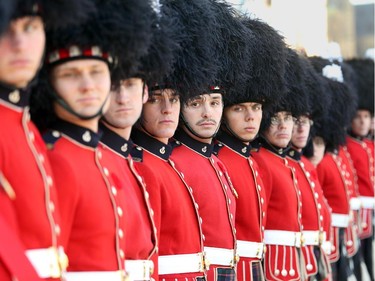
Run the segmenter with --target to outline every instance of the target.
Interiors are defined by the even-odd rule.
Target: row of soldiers
[[[374,236],[374,136],[369,134],[374,110],[374,63],[371,59],[356,58],[344,60],[340,58],[307,57],[288,46],[280,33],[260,19],[238,13],[226,2],[219,0],[54,0],[1,0],[0,8],[0,114],[3,118],[0,124],[0,280],[59,280],[76,281],[159,280],[240,281],[261,280],[362,280],[361,265],[365,263],[370,279],[374,281],[372,248]]]

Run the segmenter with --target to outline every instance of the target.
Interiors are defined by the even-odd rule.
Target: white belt
[[[323,251],[328,255],[331,254],[332,248],[332,243],[329,241],[324,241],[321,247],[322,247]]]
[[[153,261],[149,260],[126,260],[125,263],[125,269],[128,277],[130,281],[135,280],[151,280],[151,276],[154,270],[154,266]]]
[[[375,198],[373,197],[361,196],[360,198],[362,205],[363,208],[368,209],[374,209],[375,207]]]
[[[48,248],[26,250],[25,253],[40,278],[59,278],[66,269],[68,265],[68,259],[62,247],[57,248],[53,247]]]
[[[205,254],[207,259],[210,264],[220,265],[227,266],[234,266],[238,261],[238,256],[234,257],[234,251],[233,249],[229,249],[212,247],[204,247]]]
[[[263,257],[264,249],[264,243],[251,242],[249,241],[237,240],[237,254],[241,257],[253,258],[257,258],[261,259]]]
[[[303,244],[306,245],[319,245],[323,243],[326,239],[326,232],[314,231],[303,231],[302,234]]]
[[[291,246],[300,247],[301,245],[301,232],[284,231],[280,230],[265,230],[264,233],[264,240],[266,244],[274,245],[278,245]]]
[[[332,213],[332,226],[337,227],[345,228],[348,227],[350,219],[350,216],[346,214],[342,214]]]
[[[361,203],[361,202],[360,198],[354,197],[352,198],[350,198],[350,206],[351,210],[360,210],[362,204]]]
[[[86,271],[88,272],[82,271],[84,272],[66,272],[64,275],[66,281],[123,281],[126,279],[126,275],[124,271]]]
[[[158,271],[159,275],[170,274],[190,273],[199,272],[204,272],[204,264],[203,253],[197,253],[193,254],[188,254],[170,255],[158,256]]]

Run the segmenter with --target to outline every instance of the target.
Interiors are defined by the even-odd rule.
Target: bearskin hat
[[[133,71],[138,60],[147,53],[148,48],[151,41],[152,31],[151,27],[152,11],[148,1],[144,0],[140,1],[136,0],[96,0],[96,8],[97,12],[91,15],[89,19],[82,24],[73,28],[61,28],[47,32],[46,54],[45,63],[38,77],[38,84],[34,91],[31,102],[32,110],[31,108],[32,117],[37,124],[42,129],[47,126],[49,122],[45,116],[49,116],[53,119],[54,114],[51,105],[54,98],[51,94],[53,90],[50,85],[48,75],[50,68],[57,64],[72,60],[84,58],[93,58],[100,59],[108,63],[111,69],[114,70],[120,61],[121,65],[121,71],[115,72],[119,74],[112,78],[112,85],[118,86],[121,80]],[[125,64],[121,63],[126,59],[134,63],[134,65],[128,64],[129,68],[125,70]]]
[[[302,55],[300,59],[303,69],[303,73],[305,84],[305,88],[309,102],[310,108],[308,112],[309,117],[314,121],[314,125],[310,129],[310,135],[314,136],[316,131],[322,130],[320,127],[322,123],[321,120],[327,117],[331,102],[331,96],[328,94],[326,94],[328,85],[326,84],[328,83],[321,74],[317,73],[310,61],[307,57]]]
[[[220,61],[222,58],[218,54],[217,42],[221,35],[219,27],[219,21],[212,8],[211,3],[207,0],[170,0],[165,3],[166,6],[176,12],[182,25],[182,29],[178,32],[184,36],[180,43],[181,48],[176,52],[176,59],[173,65],[173,72],[164,79],[164,84],[161,88],[166,87],[176,89],[179,93],[182,101],[198,95],[207,91],[207,87],[215,80],[220,69]]]
[[[139,61],[142,56],[146,55],[152,38],[152,10],[148,1],[144,0],[140,1],[134,0],[130,1],[118,0],[96,0],[96,6],[98,11],[89,18],[85,23],[78,26],[79,27],[61,29],[47,33],[46,56],[46,65],[52,65],[72,59],[89,56],[101,58],[113,65],[117,62],[130,61],[128,70],[122,63],[121,78],[126,77],[139,66]]]
[[[166,4],[166,1],[154,0],[152,4],[153,10],[152,36],[153,35],[151,44],[148,50],[147,55],[142,57],[140,62],[140,66],[136,73],[131,73],[130,76],[135,76],[140,77],[146,80],[150,87],[152,89],[158,85],[165,85],[165,78],[172,73],[178,52],[181,52],[181,45],[185,35],[181,33],[183,25],[176,11]],[[129,60],[124,60],[124,62],[120,62],[119,67],[122,68],[123,63],[127,64]]]
[[[217,75],[215,78],[216,81],[209,81],[211,82],[210,86],[221,86],[225,92],[224,98],[241,93],[245,90],[245,84],[251,77],[250,71],[246,71],[246,69],[251,67],[251,58],[254,57],[253,52],[255,47],[252,43],[255,38],[254,33],[245,26],[241,20],[241,15],[237,12],[233,6],[222,0],[209,0],[212,10],[216,17],[218,32],[214,42],[216,51],[219,58],[219,70]]]
[[[357,109],[362,109],[370,111],[371,114],[374,115],[374,61],[370,59],[360,58],[353,58],[344,61],[353,68],[356,77],[355,82],[356,93],[358,97],[358,104]]]
[[[272,107],[269,114],[262,118],[261,131],[266,130],[270,125],[270,119],[272,115],[278,112],[283,111],[291,112],[293,116],[297,117],[302,114],[305,114],[310,111],[309,101],[306,89],[303,73],[303,67],[300,61],[300,57],[296,51],[288,47],[286,49],[286,65],[284,77],[286,85],[286,93],[282,97],[280,101]]]
[[[14,4],[14,1],[10,0],[2,0],[0,3],[0,36],[4,30],[5,30],[9,23],[9,19],[10,19]]]
[[[247,79],[244,84],[244,90],[240,89],[235,92],[232,94],[225,96],[225,106],[229,106],[238,103],[255,101],[263,104],[263,111],[269,109],[272,105],[277,104],[285,93],[285,84],[286,48],[284,40],[280,33],[268,24],[258,19],[253,19],[247,16],[243,16],[241,20],[248,30],[246,34],[246,47],[250,49],[250,53],[248,58],[243,61],[247,64],[241,71],[246,73]]]
[[[345,144],[346,128],[350,123],[353,113],[353,105],[355,108],[356,102],[355,98],[346,83],[344,83],[344,77],[341,66],[338,62],[332,63],[328,60],[321,57],[314,56],[309,58],[316,71],[324,76],[326,83],[327,81],[326,94],[331,95],[331,104],[327,117],[321,120],[320,129],[316,133],[317,135],[322,137],[326,142],[326,151],[332,151],[337,149],[339,145]]]
[[[88,16],[95,11],[95,7],[93,1],[87,0],[17,0],[13,0],[15,6],[11,17],[14,19],[26,16],[30,16],[37,15],[41,16],[45,24],[47,30],[62,27],[66,27],[70,25],[80,23],[87,19]]]

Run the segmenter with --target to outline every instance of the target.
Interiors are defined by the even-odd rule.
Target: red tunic
[[[12,277],[20,281],[34,281],[41,280],[25,254],[25,249],[19,238],[19,232],[18,232],[16,216],[14,210],[12,200],[14,195],[8,193],[2,185],[5,179],[1,174],[0,183],[0,207],[1,205],[0,217],[0,280],[5,281],[13,281]]]
[[[267,198],[268,205],[267,214],[267,220],[265,230],[265,241],[267,248],[264,263],[266,280],[301,280],[301,274],[306,274],[300,269],[301,261],[298,252],[301,242],[301,222],[302,216],[301,209],[302,205],[301,200],[301,193],[298,188],[297,184],[297,180],[292,169],[289,165],[289,161],[285,157],[285,150],[273,147],[263,140],[262,147],[253,156],[257,162],[261,161],[267,164],[267,169],[260,165],[260,171],[263,175]],[[285,236],[280,236],[285,233]]]
[[[359,195],[358,184],[358,180],[357,173],[354,167],[353,162],[349,153],[346,146],[340,146],[339,151],[339,155],[344,163],[341,166],[341,167],[345,174],[345,183],[348,189],[350,198],[350,203],[351,215],[350,226],[345,231],[345,243],[348,255],[350,257],[356,254],[359,248],[359,240],[358,236],[359,234],[359,230],[361,203]]]
[[[50,164],[46,155],[46,147],[35,125],[31,122],[28,107],[28,103],[29,97],[28,93],[13,89],[7,89],[2,86],[0,89],[0,115],[3,121],[0,124],[0,170],[14,190],[16,197],[11,203],[13,211],[16,217],[20,239],[30,255],[32,249],[46,249],[52,247],[57,248],[61,246],[60,239],[60,217],[57,200],[55,185]],[[48,269],[49,264],[41,264],[33,255],[32,261],[35,266],[37,263],[44,268]],[[51,279],[52,280],[59,280],[59,278]]]
[[[63,229],[62,234],[62,239],[69,257],[69,264],[68,271],[115,271],[124,269],[125,253],[125,237],[126,213],[125,191],[110,178],[109,163],[113,158],[112,153],[103,149],[99,142],[99,135],[85,128],[60,120],[43,136],[49,147],[48,155],[54,171],[59,199]]]
[[[132,152],[135,162],[135,167],[144,179],[150,196],[151,204],[155,212],[154,217],[158,231],[159,253],[160,264],[159,280],[197,280],[194,278],[205,277],[204,267],[201,272],[174,272],[173,269],[182,264],[177,259],[176,255],[187,254],[195,254],[203,252],[203,247],[202,234],[198,212],[196,204],[189,187],[175,167],[174,162],[169,159],[172,147],[167,145],[134,128],[132,134],[132,139],[138,146]],[[165,272],[165,265],[171,270],[170,272]],[[178,265],[171,265],[174,261]]]
[[[338,238],[338,228],[346,228],[349,226],[350,212],[350,196],[348,187],[346,185],[345,180],[346,173],[342,171],[340,167],[343,163],[341,157],[336,153],[327,152],[320,163],[318,164],[317,169],[318,178],[323,190],[324,195],[327,199],[328,203],[332,210],[332,223],[333,229],[331,239],[332,246],[330,255],[329,256],[331,262],[335,262],[339,259]]]
[[[369,140],[347,136],[347,148],[352,160],[357,173],[358,181],[358,187],[360,198],[362,202],[361,217],[361,231],[360,235],[361,239],[367,238],[373,236],[373,228],[371,227],[373,218],[373,212],[375,204],[374,185],[374,157],[372,147]]]
[[[236,204],[234,192],[235,192],[224,165],[216,156],[212,154],[213,145],[196,141],[190,137],[183,131],[178,131],[175,135],[175,140],[171,143],[174,147],[172,153],[171,158],[175,163],[177,168],[182,174],[186,181],[192,189],[193,195],[199,206],[199,213],[202,219],[203,242],[208,261],[211,265],[208,271],[208,280],[216,280],[216,273],[224,271],[217,268],[235,268],[237,260],[235,231],[234,224]],[[221,257],[226,257],[224,262],[218,262]],[[216,250],[221,254],[214,254]]]
[[[254,280],[252,275],[251,265],[256,262],[260,263],[263,259],[263,250],[264,229],[266,222],[266,211],[267,207],[265,190],[262,179],[259,174],[259,169],[258,165],[250,155],[251,146],[245,144],[239,140],[222,132],[218,138],[219,143],[215,144],[215,152],[219,158],[227,168],[230,178],[238,193],[238,198],[236,201],[236,217],[235,221],[237,244],[237,249],[240,259],[237,268],[237,280]],[[246,245],[248,242],[257,243],[257,247],[253,246],[252,249],[259,251],[257,257]],[[257,277],[255,280],[263,280],[263,278]]]
[[[331,228],[331,211],[318,180],[315,170],[312,164],[296,150],[291,149],[288,153],[289,164],[293,168],[298,180],[298,186],[302,194],[302,221],[303,227],[304,245],[301,249],[304,256],[305,264],[305,269],[308,276],[315,276],[318,272],[318,263],[314,252],[314,248],[318,248],[320,252],[319,256],[326,267],[327,272],[331,271],[330,265],[327,257],[322,247],[327,238],[329,239],[329,235]]]
[[[142,178],[134,168],[133,161],[129,153],[133,146],[132,142],[126,140],[102,124],[100,127],[103,132],[101,142],[103,145],[103,152],[108,150],[113,155],[107,167],[115,185],[124,191],[126,195],[124,199],[127,207],[124,211],[126,219],[125,226],[125,253],[126,261],[131,260],[150,260],[156,252],[157,241],[156,232],[153,216],[154,211],[150,207],[149,196]],[[157,270],[153,276],[157,281]],[[150,272],[145,272],[148,276]],[[132,269],[127,268],[128,272]],[[138,274],[144,274],[138,271]]]

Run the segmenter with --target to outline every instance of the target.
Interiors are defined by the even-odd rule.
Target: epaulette
[[[143,148],[139,146],[135,145],[132,148],[130,153],[132,158],[134,162],[143,162]]]
[[[52,149],[59,138],[61,138],[61,133],[59,131],[53,130],[49,130],[42,136],[44,141],[46,144],[47,149]]]

